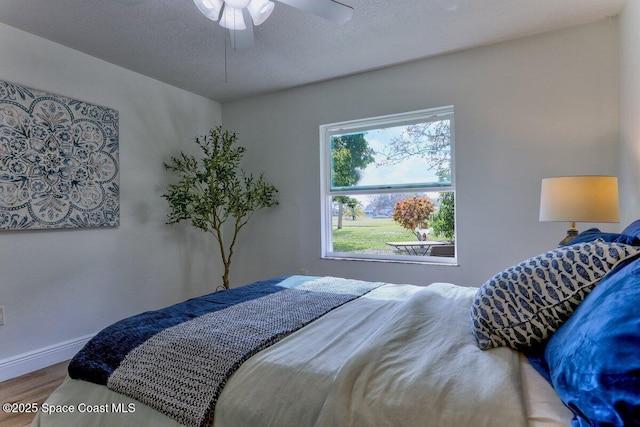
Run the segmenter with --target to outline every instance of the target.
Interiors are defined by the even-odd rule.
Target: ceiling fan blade
[[[237,50],[248,49],[254,46],[254,42],[253,23],[251,17],[246,9],[244,8],[243,13],[246,26],[246,29],[242,30],[229,30],[232,49]]]
[[[353,8],[333,0],[277,0],[280,2],[316,15],[325,19],[338,23],[343,23],[351,20],[353,13]]]

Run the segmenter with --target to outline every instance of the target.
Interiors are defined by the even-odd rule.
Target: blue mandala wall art
[[[0,230],[110,227],[119,226],[119,161],[118,112],[115,110],[23,87],[0,80]]]

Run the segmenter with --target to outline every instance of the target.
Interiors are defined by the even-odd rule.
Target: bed
[[[32,426],[94,425],[99,426],[445,426],[528,427],[606,425],[640,425],[640,314],[635,313],[640,296],[640,238],[640,224],[634,223],[619,235],[592,229],[580,234],[574,244],[555,249],[503,270],[477,288],[437,282],[426,286],[367,282],[337,277],[290,276],[271,279],[186,301],[167,308],[138,315],[110,326],[95,336],[70,363],[70,377],[49,397],[34,420]]]

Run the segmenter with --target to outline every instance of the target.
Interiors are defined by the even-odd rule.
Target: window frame
[[[333,236],[332,215],[333,196],[337,196],[427,192],[453,192],[455,197],[456,192],[455,175],[455,150],[454,109],[453,105],[447,106],[346,121],[319,125],[320,148],[321,210],[321,259],[339,259],[373,261],[457,265],[458,261],[457,208],[455,212],[456,232],[454,237],[455,247],[455,257],[441,257],[406,255],[384,255],[329,251]],[[451,181],[449,184],[429,183],[370,186],[363,186],[346,189],[342,188],[332,189],[331,176],[331,137],[339,134],[363,132],[371,130],[443,120],[450,120]]]

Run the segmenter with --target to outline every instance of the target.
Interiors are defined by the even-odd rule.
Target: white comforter
[[[356,300],[338,308],[245,362],[231,378],[222,392],[216,409],[214,425],[218,427],[245,426],[434,426],[515,427],[527,425],[521,387],[518,353],[506,348],[481,351],[476,347],[470,329],[469,308],[476,289],[438,283],[425,287],[406,285],[385,285]],[[70,414],[35,418],[34,425],[176,425],[173,421],[137,402],[134,413]],[[126,403],[132,401],[100,386],[69,379],[50,399],[50,403],[66,404],[115,402]]]
[[[241,426],[436,426],[514,427],[527,425],[522,398],[517,353],[505,348],[483,352],[477,348],[470,330],[469,310],[475,289],[440,283],[425,287],[402,285],[386,285],[330,313],[269,349],[258,354],[236,372],[220,397],[214,423],[216,427]]]

